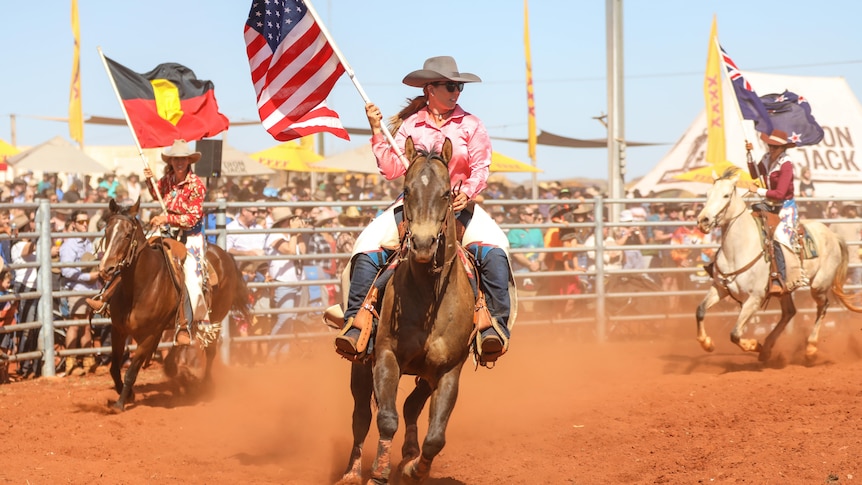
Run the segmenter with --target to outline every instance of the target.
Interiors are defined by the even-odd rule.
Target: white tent
[[[813,116],[824,129],[825,137],[818,145],[794,148],[787,151],[795,163],[797,180],[801,167],[810,166],[817,196],[857,196],[862,178],[862,158],[855,160],[855,141],[862,141],[862,106],[843,77],[807,77],[745,72],[745,75],[759,96],[788,90],[806,98],[810,102]],[[652,170],[631,187],[646,195],[653,191],[657,193],[674,190],[682,190],[695,194],[704,194],[710,185],[706,183],[678,180],[675,176],[707,165],[705,160],[706,140],[706,116],[703,110],[675,145]],[[745,138],[741,128],[734,128],[729,122],[726,126],[728,145],[727,158],[740,167],[746,167],[744,147]],[[728,82],[724,82],[725,113],[734,114],[727,106],[732,92]],[[764,151],[760,143],[755,143],[754,158],[759,161]]]

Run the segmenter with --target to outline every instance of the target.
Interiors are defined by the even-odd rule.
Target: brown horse
[[[405,149],[410,165],[405,177],[403,207],[406,232],[402,242],[401,260],[387,284],[383,297],[371,363],[353,362],[351,373],[351,390],[354,398],[353,429],[354,442],[347,470],[339,483],[361,483],[361,448],[370,426],[372,391],[378,405],[377,423],[380,439],[372,476],[374,483],[387,483],[390,471],[390,449],[399,421],[395,402],[401,375],[416,375],[416,386],[404,403],[403,411],[406,429],[402,453],[402,479],[409,482],[424,480],[429,474],[431,462],[444,446],[446,428],[457,398],[461,370],[469,354],[475,301],[468,274],[462,261],[452,205],[453,197],[447,165],[452,155],[452,144],[447,138],[440,153],[416,152],[412,139],[408,137]],[[418,418],[429,396],[431,400],[428,432],[420,452],[417,425]]]
[[[103,278],[114,275],[116,288],[108,301],[111,315],[112,361],[110,372],[116,389],[120,396],[113,406],[115,411],[123,411],[126,403],[134,400],[133,388],[140,367],[154,354],[164,330],[176,325],[183,281],[172,276],[168,254],[162,244],[148,244],[143,228],[137,217],[141,199],[129,208],[121,207],[111,198],[104,240],[105,253],[100,262],[100,272]],[[248,289],[232,257],[217,245],[207,245],[206,260],[218,277],[212,291],[210,317],[213,322],[222,321],[232,308],[248,316]],[[122,382],[120,377],[127,337],[132,337],[139,345]],[[210,344],[204,350],[206,357],[205,384],[211,380],[211,367],[218,345]]]

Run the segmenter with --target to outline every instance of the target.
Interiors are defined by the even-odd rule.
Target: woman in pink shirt
[[[475,74],[459,72],[455,60],[447,55],[427,59],[422,69],[410,73],[402,80],[405,85],[422,88],[422,94],[412,99],[390,122],[396,144],[403,149],[406,138],[411,136],[418,150],[439,151],[446,138],[453,143],[453,155],[448,165],[452,187],[456,192],[452,207],[466,228],[461,244],[478,258],[483,287],[492,319],[492,327],[482,332],[480,345],[483,361],[494,361],[508,349],[511,303],[508,289],[511,281],[507,238],[491,217],[478,205],[467,204],[486,187],[492,151],[489,136],[481,120],[459,107],[458,101],[466,83],[482,81]],[[336,351],[347,357],[355,356],[359,329],[353,326],[353,321],[373,283],[382,289],[386,278],[375,279],[377,272],[399,244],[397,225],[403,218],[401,199],[379,216],[359,235],[354,246],[348,304],[344,313],[345,327],[336,340]],[[383,133],[381,112],[376,105],[370,103],[365,107],[372,133],[372,147],[381,174],[390,181],[407,173],[398,152],[390,146]]]

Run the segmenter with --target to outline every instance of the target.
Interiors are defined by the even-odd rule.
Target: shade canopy
[[[8,158],[19,153],[18,149],[3,140],[0,140],[0,170],[5,170],[8,168],[7,161]]]
[[[275,146],[268,149],[250,154],[250,158],[256,160],[265,166],[274,169],[279,170],[299,172],[341,172],[342,170],[320,166],[314,163],[324,159],[319,154],[294,142],[287,142]]]
[[[8,162],[15,170],[29,170],[53,173],[59,172],[72,173],[85,173],[89,174],[104,173],[107,168],[64,139],[58,136],[48,141],[8,158]]]
[[[522,172],[539,173],[544,171],[541,169],[502,154],[498,152],[492,152],[492,156],[490,168],[490,172]]]

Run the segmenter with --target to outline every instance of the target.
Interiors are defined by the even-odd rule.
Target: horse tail
[[[841,260],[832,283],[832,289],[833,293],[836,297],[847,309],[857,313],[862,313],[862,307],[856,306],[853,302],[854,296],[846,294],[843,287],[846,280],[847,272],[849,261],[849,254],[847,244],[842,238],[838,238],[841,254]]]

